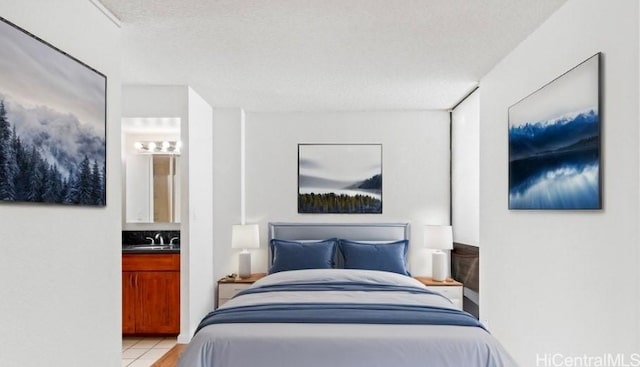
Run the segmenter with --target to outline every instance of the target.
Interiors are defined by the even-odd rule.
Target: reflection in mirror
[[[153,222],[180,222],[175,218],[179,216],[179,211],[174,210],[176,199],[176,188],[179,184],[179,180],[176,180],[176,172],[177,160],[175,155],[153,155]]]

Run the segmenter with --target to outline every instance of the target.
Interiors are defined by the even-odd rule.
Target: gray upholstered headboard
[[[269,240],[276,238],[284,240],[321,240],[333,237],[358,241],[389,241],[409,239],[409,223],[269,223]]]

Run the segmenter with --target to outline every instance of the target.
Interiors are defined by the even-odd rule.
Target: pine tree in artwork
[[[103,164],[102,168],[101,181],[102,192],[101,205],[106,205],[106,161],[104,161]]]
[[[31,157],[31,173],[28,179],[27,201],[41,202],[44,191],[46,177],[47,175],[46,162],[42,159],[35,146],[32,146]]]
[[[76,194],[75,203],[84,205],[88,205],[92,204],[92,190],[91,169],[89,160],[86,155],[80,164],[80,165],[76,181],[75,183],[76,187]]]
[[[7,107],[4,99],[0,98],[0,200],[58,203],[89,205],[105,205],[105,174],[106,168],[103,161],[102,167],[95,159],[92,163],[86,155],[78,166],[60,168],[57,163],[50,162],[52,156],[56,159],[60,154],[56,147],[49,151],[39,145],[26,143],[20,137],[16,131],[16,126],[12,124],[8,117]],[[69,175],[65,174],[68,168],[72,168]]]
[[[15,130],[12,131],[9,120],[8,122],[4,99],[0,100],[0,200],[15,200],[16,196],[15,181],[18,170],[16,160],[16,154],[13,143]]]
[[[64,198],[63,203],[68,204],[77,204],[77,185],[75,177],[75,173],[71,172],[64,186]]]
[[[103,205],[103,193],[101,171],[97,161],[94,160],[91,171],[91,182],[92,204],[99,205]]]
[[[57,168],[55,165],[50,165],[46,171],[46,175],[44,187],[44,191],[42,197],[42,202],[54,203],[58,201],[61,189],[61,187],[58,175]]]

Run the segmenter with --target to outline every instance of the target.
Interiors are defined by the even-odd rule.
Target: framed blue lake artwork
[[[382,213],[382,144],[298,144],[298,213],[376,214]]]
[[[106,200],[106,76],[50,44],[0,17],[0,202],[29,202],[76,205],[105,206]]]
[[[600,53],[591,57],[510,107],[508,113],[509,177],[509,209],[538,210],[593,210],[602,208],[601,138]]]

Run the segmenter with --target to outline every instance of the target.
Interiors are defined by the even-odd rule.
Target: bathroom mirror
[[[136,119],[135,123],[124,121],[129,119],[123,119],[123,156],[124,186],[123,195],[125,226],[150,223],[180,223],[180,171],[181,162],[179,132],[163,130],[158,123],[141,122]]]

